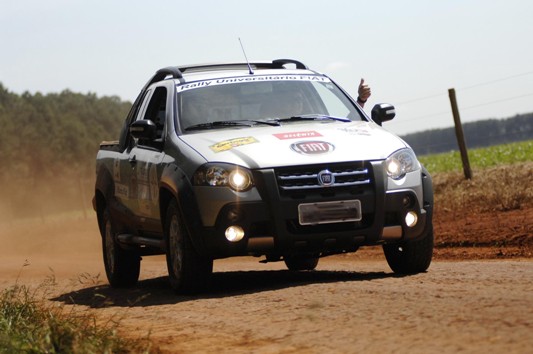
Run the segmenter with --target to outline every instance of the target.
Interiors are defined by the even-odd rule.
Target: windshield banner
[[[211,86],[241,83],[273,81],[310,81],[327,83],[331,82],[329,78],[323,76],[313,75],[260,75],[256,76],[235,77],[215,79],[211,80],[199,81],[176,85],[177,92],[183,92],[189,90]]]

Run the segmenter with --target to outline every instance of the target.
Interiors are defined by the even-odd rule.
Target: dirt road
[[[136,338],[148,335],[160,351],[183,353],[349,353],[372,352],[423,353],[437,352],[500,353],[528,353],[533,345],[533,262],[529,260],[475,261],[435,261],[427,273],[405,277],[395,276],[388,268],[384,260],[366,258],[362,255],[338,256],[322,259],[317,271],[296,273],[285,270],[282,264],[258,264],[256,259],[242,258],[215,262],[213,289],[209,294],[196,297],[174,296],[167,283],[164,260],[160,258],[143,261],[142,279],[136,288],[128,290],[111,289],[98,273],[102,271],[99,254],[94,254],[95,260],[88,256],[72,260],[70,269],[64,259],[43,261],[36,258],[33,264],[20,268],[13,258],[7,263],[20,270],[19,281],[36,285],[52,272],[45,264],[53,268],[60,267],[60,272],[54,271],[57,282],[49,298],[52,302],[70,307],[74,301],[77,309],[94,311],[102,319],[111,318],[120,319],[122,334]],[[0,274],[4,284],[17,273],[4,267]],[[82,268],[90,272],[80,273]]]

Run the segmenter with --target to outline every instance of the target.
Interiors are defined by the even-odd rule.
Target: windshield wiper
[[[250,127],[254,126],[252,124],[236,121],[214,121],[216,122],[212,122],[202,123],[190,126],[184,129],[186,130],[186,131],[210,129],[228,127],[236,127],[245,126]]]
[[[351,122],[350,118],[337,117],[321,114],[306,114],[302,115],[298,115],[287,118],[271,118],[263,120],[254,120],[248,119],[242,120],[220,121],[202,123],[190,126],[184,129],[185,131],[202,130],[221,128],[242,127],[251,127],[257,124],[262,124],[272,126],[280,126],[283,122],[298,121],[323,120],[331,120],[345,122]]]
[[[234,120],[230,121],[219,121],[204,123],[193,125],[185,128],[186,131],[199,130],[229,127],[251,127],[256,124],[262,124],[272,126],[278,126],[280,125],[279,121],[275,120]]]
[[[313,120],[332,120],[344,122],[350,122],[352,121],[348,118],[331,116],[322,114],[305,114],[303,115],[298,115],[287,118],[278,119],[279,122],[300,121]]]
[[[272,126],[280,126],[279,120],[277,119],[256,120],[249,119],[246,119],[242,120],[237,120],[233,122],[249,122],[258,124],[262,124]]]

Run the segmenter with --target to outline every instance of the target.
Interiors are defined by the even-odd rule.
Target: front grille
[[[311,165],[276,169],[276,176],[279,189],[282,194],[293,191],[318,190],[370,186],[372,183],[370,166],[362,162],[352,162],[350,163]],[[325,177],[320,178],[320,174],[325,174]]]

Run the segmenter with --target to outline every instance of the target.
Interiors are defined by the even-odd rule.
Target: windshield
[[[330,81],[327,77],[315,75],[269,75],[218,79],[194,82],[177,86],[180,128],[183,132],[205,129],[239,128],[268,123],[287,124],[298,120],[286,119],[293,117],[301,117],[321,119],[325,117],[332,117],[337,121],[341,118],[348,118],[340,121],[353,121],[364,120],[355,106],[335,84]]]

